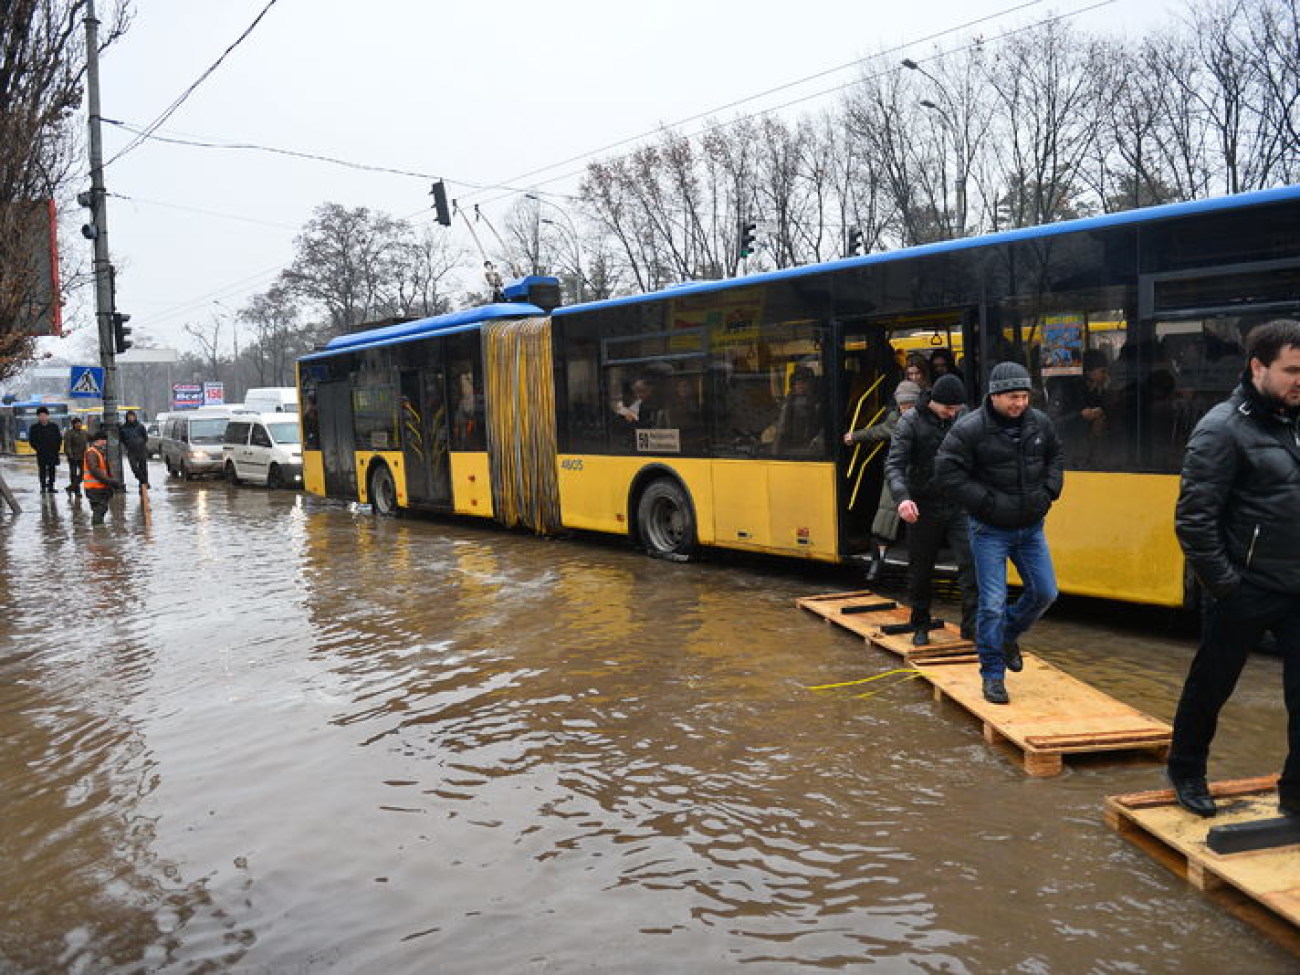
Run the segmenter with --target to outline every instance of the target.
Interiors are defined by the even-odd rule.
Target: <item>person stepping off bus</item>
[[[962,381],[952,374],[941,376],[932,389],[921,393],[916,408],[903,415],[893,433],[885,466],[886,483],[897,503],[898,516],[908,524],[909,579],[907,597],[910,604],[914,646],[928,645],[931,619],[932,581],[936,559],[945,541],[955,554],[962,595],[961,637],[971,640],[975,639],[978,602],[976,581],[970,554],[967,513],[943,494],[935,484],[935,462],[941,443],[966,405],[966,390]]]
[[[937,484],[969,513],[971,550],[978,587],[977,645],[984,698],[994,704],[1010,703],[1005,684],[1005,670],[1020,671],[1023,665],[1018,640],[1055,600],[1058,590],[1043,527],[1045,517],[1063,487],[1063,458],[1059,439],[1048,415],[1029,406],[1032,383],[1028,371],[1016,362],[1004,362],[993,366],[983,406],[958,419],[943,441],[936,460]],[[1008,605],[1006,561],[1012,561],[1024,584],[1020,598]]]

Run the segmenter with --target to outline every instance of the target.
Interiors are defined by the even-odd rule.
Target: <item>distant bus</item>
[[[883,417],[906,350],[959,349],[973,407],[979,405],[989,369],[1000,360],[1019,360],[1033,375],[1036,402],[1054,415],[1068,454],[1064,493],[1046,523],[1061,589],[1070,593],[1171,606],[1184,605],[1193,590],[1172,527],[1183,446],[1195,422],[1240,381],[1246,332],[1259,321],[1300,314],[1300,186],[1074,220],[558,309],[537,280],[513,287],[510,301],[337,338],[298,362],[307,491],[371,505],[382,515],[413,508],[481,516],[547,533],[569,528],[626,535],[660,558],[686,559],[703,545],[829,561],[853,559],[870,550],[869,528],[880,490],[882,456],[842,446],[842,434]],[[1080,419],[1086,396],[1105,402],[1104,422]]]
[[[34,452],[28,441],[28,430],[37,420],[37,411],[44,406],[49,412],[51,420],[64,432],[69,426],[69,406],[63,402],[44,402],[37,399],[0,405],[0,450],[7,454],[26,456],[33,456]]]

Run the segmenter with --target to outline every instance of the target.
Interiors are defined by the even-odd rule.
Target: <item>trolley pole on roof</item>
[[[103,424],[107,429],[111,443],[116,444],[118,439],[117,392],[114,327],[115,306],[113,272],[109,254],[106,212],[106,192],[103,176],[97,29],[98,25],[93,0],[86,0],[87,89],[91,188],[88,194],[79,194],[78,201],[90,209],[92,219],[81,231],[93,242],[96,307],[101,364],[104,371],[102,395],[103,407]]]

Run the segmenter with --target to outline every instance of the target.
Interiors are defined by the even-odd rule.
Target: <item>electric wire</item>
[[[133,140],[120,150],[104,164],[105,168],[143,143],[174,114],[197,89],[255,29],[278,0],[268,0],[265,6],[249,25],[204,72],[153,121]]]

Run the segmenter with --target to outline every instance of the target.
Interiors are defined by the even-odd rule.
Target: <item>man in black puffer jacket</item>
[[[974,641],[976,629],[977,589],[969,548],[969,531],[965,512],[943,495],[935,484],[935,461],[940,445],[967,401],[965,386],[954,374],[940,376],[932,390],[922,393],[915,408],[903,415],[892,435],[885,467],[886,478],[900,518],[908,524],[909,599],[914,645],[928,646],[933,573],[936,559],[946,539],[957,561],[962,597],[961,637]]]
[[[1028,371],[1019,363],[1005,362],[995,365],[989,376],[988,394],[982,406],[959,420],[944,439],[936,460],[936,479],[941,489],[969,513],[971,551],[979,592],[976,640],[985,700],[999,704],[1010,703],[1004,680],[1006,670],[1021,671],[1023,664],[1017,641],[1056,599],[1057,587],[1042,520],[1063,489],[1063,458],[1059,440],[1047,414],[1028,405],[1032,386]],[[1024,585],[1020,598],[1007,605],[1007,559],[1015,565]]]
[[[1217,811],[1206,782],[1208,757],[1220,710],[1234,689],[1248,655],[1266,629],[1273,632],[1283,659],[1283,690],[1288,712],[1289,753],[1278,784],[1280,809],[1284,815],[1300,817],[1300,517],[1300,322],[1283,318],[1258,326],[1248,337],[1246,369],[1242,381],[1228,400],[1211,409],[1198,423],[1187,444],[1176,511],[1176,531],[1186,559],[1206,591],[1200,647],[1192,663],[1175,716],[1168,772],[1180,805],[1199,816],[1213,816]]]

